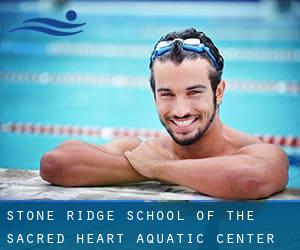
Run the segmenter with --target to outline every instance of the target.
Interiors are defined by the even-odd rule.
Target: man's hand
[[[158,178],[159,168],[159,164],[157,163],[162,163],[163,161],[176,160],[176,157],[170,152],[162,147],[159,143],[153,141],[150,141],[142,143],[132,151],[126,151],[124,155],[130,163],[135,170],[140,174],[148,178],[153,179]]]

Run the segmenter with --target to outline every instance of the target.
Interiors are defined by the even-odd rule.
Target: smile
[[[193,123],[199,118],[197,117],[191,117],[193,118],[183,119],[171,119],[171,122],[176,125],[176,126],[181,128],[185,128],[189,126]]]

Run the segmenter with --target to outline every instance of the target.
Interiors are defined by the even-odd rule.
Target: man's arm
[[[212,196],[230,199],[254,199],[263,198],[281,190],[286,186],[288,177],[288,162],[286,154],[278,147],[273,145],[263,143],[250,145],[243,148],[233,155],[198,159],[176,160],[156,160],[158,155],[163,155],[165,150],[152,143],[143,143],[133,151],[124,153],[132,166],[140,173],[149,178],[154,178],[189,187],[195,190]]]
[[[141,143],[140,139],[127,137],[115,140],[108,144],[101,146],[97,146],[77,141],[67,141],[51,152],[48,152],[42,157],[40,165],[40,174],[43,179],[57,185],[68,186],[92,186],[117,184],[142,181],[148,179],[135,171],[123,155],[126,150],[132,150]]]

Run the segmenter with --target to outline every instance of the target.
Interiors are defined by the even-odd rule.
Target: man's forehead
[[[166,61],[161,61],[157,60],[153,67],[153,71],[156,87],[164,88],[168,88],[177,86],[177,87],[181,86],[185,88],[191,87],[195,85],[199,85],[206,86],[210,83],[208,73],[209,63],[204,59],[196,59],[192,60],[186,59],[180,64],[176,64],[170,60]]]
[[[210,65],[210,64],[206,58],[198,57],[196,58],[185,58],[181,63],[177,63],[170,59],[162,60],[159,59],[154,62],[153,66],[154,68],[161,67],[165,66],[169,64],[173,64],[174,66],[178,66],[182,65],[187,64],[190,66],[194,65],[197,66],[202,65],[202,66],[206,65]]]

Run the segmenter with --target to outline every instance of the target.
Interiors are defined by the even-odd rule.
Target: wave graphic
[[[26,20],[22,23],[28,23],[33,22],[39,24],[43,24],[48,25],[54,28],[67,29],[71,29],[75,28],[80,27],[86,24],[86,23],[73,24],[71,23],[65,22],[50,18],[33,18],[31,19]],[[45,33],[56,36],[68,36],[77,34],[82,32],[83,30],[76,31],[70,32],[62,31],[55,29],[50,28],[41,26],[22,26],[24,27],[20,27],[10,30],[10,32],[12,32],[20,30],[31,30],[40,32]],[[76,11],[71,10],[66,13],[66,16],[67,20],[72,21],[76,19],[77,15]]]
[[[22,27],[11,30],[10,32],[13,32],[19,30],[31,30],[38,31],[44,33],[46,33],[52,35],[59,36],[63,36],[74,35],[83,31],[84,30],[80,30],[75,32],[65,32],[57,30],[51,29],[45,27],[35,26],[25,26],[27,27]]]
[[[65,28],[63,29],[70,28],[74,28],[79,27],[85,25],[85,23],[77,24],[73,24],[65,22],[60,21],[55,19],[45,18],[35,18],[24,21],[23,23],[34,22],[45,24],[59,28]]]

